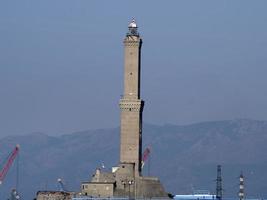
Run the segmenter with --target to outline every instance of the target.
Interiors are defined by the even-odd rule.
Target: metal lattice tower
[[[221,200],[222,198],[222,182],[221,169],[221,165],[217,165],[217,172],[216,187],[216,199]]]
[[[244,200],[244,177],[242,171],[239,178],[239,183],[240,181],[239,186],[239,194],[238,195],[240,200]]]

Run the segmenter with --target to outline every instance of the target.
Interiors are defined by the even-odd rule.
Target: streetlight
[[[121,182],[124,187],[124,196],[126,196],[126,182],[127,181],[123,180]]]
[[[130,186],[135,182],[133,180],[129,180],[128,182],[129,186],[129,200],[130,198]]]

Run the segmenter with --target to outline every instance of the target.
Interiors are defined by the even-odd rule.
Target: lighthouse
[[[142,115],[144,106],[144,102],[141,98],[141,54],[142,40],[138,31],[137,21],[133,20],[128,24],[128,31],[123,39],[124,49],[124,91],[119,103],[121,114],[120,119],[120,156],[118,166],[112,168],[111,172],[104,171],[103,169],[97,168],[90,181],[82,182],[81,187],[81,194],[85,196],[107,198],[115,197],[116,198],[127,198],[131,199],[142,198],[169,198],[160,181],[157,177],[144,177],[141,170],[142,148]]]
[[[121,119],[120,142],[120,163],[130,164],[134,165],[135,176],[140,175],[141,171],[142,137],[142,114],[144,105],[144,101],[140,98],[141,60],[141,54],[142,40],[138,32],[138,28],[134,19],[128,26],[128,31],[125,38],[123,42],[124,44],[124,92],[123,96],[120,100]]]

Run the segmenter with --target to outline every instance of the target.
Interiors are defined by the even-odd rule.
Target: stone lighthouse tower
[[[121,117],[121,124],[120,159],[120,163],[130,163],[134,164],[135,177],[141,174],[141,165],[142,143],[142,113],[144,105],[144,101],[140,100],[140,77],[141,51],[142,41],[137,30],[137,25],[134,19],[128,26],[129,30],[124,40],[124,94],[120,101]]]
[[[144,102],[140,97],[141,52],[142,40],[139,35],[136,23],[134,19],[128,26],[128,31],[123,41],[124,45],[124,93],[120,101],[121,119],[120,142],[120,160],[118,166],[112,168],[111,172],[102,171],[98,168],[90,181],[81,183],[81,191],[82,195],[86,196],[106,198],[108,197],[129,198],[151,198],[155,197],[160,198],[169,198],[158,178],[156,177],[144,177],[141,172],[142,136],[142,114],[144,106]]]

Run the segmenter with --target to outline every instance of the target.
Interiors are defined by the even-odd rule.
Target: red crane
[[[143,153],[142,157],[141,168],[143,168],[145,163],[148,158],[151,151],[150,147],[147,147]]]
[[[17,155],[18,155],[19,151],[19,145],[16,145],[16,146],[12,152],[9,156],[6,163],[5,163],[3,168],[0,172],[0,183],[1,185],[3,181],[13,162]]]

